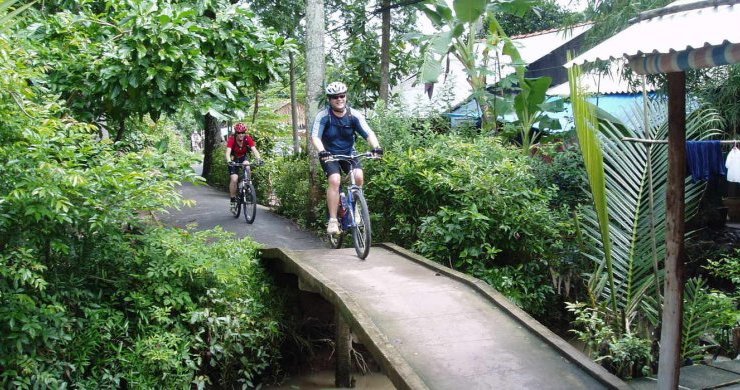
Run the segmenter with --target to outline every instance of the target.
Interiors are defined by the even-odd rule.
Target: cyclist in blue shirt
[[[329,108],[318,113],[315,119],[311,132],[312,141],[317,150],[322,167],[327,176],[328,186],[326,195],[329,214],[327,233],[336,235],[339,231],[338,221],[336,217],[339,199],[339,190],[341,175],[341,171],[348,172],[351,167],[348,161],[336,161],[326,162],[333,154],[344,155],[351,155],[356,154],[354,144],[357,133],[366,140],[372,148],[372,153],[378,156],[382,156],[384,150],[380,147],[377,137],[368,125],[362,113],[354,112],[346,105],[347,97],[347,86],[340,82],[332,82],[326,88],[326,93],[329,103]],[[359,168],[355,172],[356,184],[360,186],[364,183],[363,173],[359,160],[355,158],[355,166]]]

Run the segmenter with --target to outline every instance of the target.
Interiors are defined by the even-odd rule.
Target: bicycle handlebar
[[[256,167],[264,165],[264,161],[261,162],[263,163],[259,163],[260,159],[258,162],[254,163],[253,163],[249,161],[245,161],[247,162],[246,166]],[[228,164],[230,166],[242,166],[246,164],[241,163],[237,163],[233,161],[229,161]]]
[[[361,153],[356,155],[344,155],[334,154],[329,157],[323,161],[327,162],[347,160],[351,160],[355,158],[379,159],[381,158],[370,152]]]

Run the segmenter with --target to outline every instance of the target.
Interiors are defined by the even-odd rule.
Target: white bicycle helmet
[[[347,92],[347,87],[344,83],[340,82],[333,82],[329,84],[328,84],[325,91],[327,95],[335,95],[345,93]]]

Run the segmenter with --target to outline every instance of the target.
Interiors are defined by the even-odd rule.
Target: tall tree
[[[417,69],[420,62],[418,58],[419,53],[409,43],[404,35],[414,31],[416,16],[416,9],[412,7],[403,7],[391,5],[385,9],[380,4],[385,4],[385,0],[378,0],[369,3],[363,0],[330,0],[331,7],[335,12],[327,16],[330,24],[328,30],[336,33],[330,34],[330,44],[328,62],[330,66],[328,73],[331,79],[341,80],[347,84],[349,88],[353,106],[365,108],[371,107],[380,96],[381,90],[389,89],[402,78]],[[377,15],[387,14],[387,24],[383,25],[386,20],[379,21]],[[384,27],[388,29],[388,39],[383,39]],[[387,86],[383,86],[383,79],[386,74],[388,79]],[[387,61],[382,58],[387,52]],[[387,43],[387,50],[382,46]],[[380,53],[381,61],[377,61]]]
[[[306,116],[307,142],[306,149],[310,160],[309,169],[310,173],[309,182],[310,189],[307,215],[308,221],[316,221],[318,216],[315,211],[320,202],[320,176],[318,171],[319,163],[314,148],[310,139],[310,133],[314,118],[323,104],[323,91],[325,72],[324,41],[325,30],[324,17],[324,0],[306,0],[306,56],[307,78],[306,82],[307,94],[307,112]]]
[[[116,139],[122,139],[125,131],[125,122],[128,118],[148,115],[156,121],[162,113],[173,113],[182,105],[190,105],[205,116],[208,123],[205,144],[204,176],[209,178],[212,149],[218,142],[217,120],[228,114],[243,118],[242,105],[253,93],[279,74],[284,52],[291,49],[291,43],[255,22],[255,16],[243,6],[225,0],[172,2],[161,0],[139,2],[109,1],[102,8],[99,1],[77,2],[66,9],[63,2],[57,2],[53,14],[41,16],[28,30],[31,37],[45,42],[40,51],[41,60],[55,65],[48,70],[50,89],[65,98],[76,117],[89,121],[101,118],[118,129]]]
[[[280,33],[290,38],[294,38],[302,43],[304,36],[304,31],[300,23],[305,15],[305,0],[286,0],[277,2],[272,0],[250,0],[249,3],[259,16],[265,25],[273,28]],[[289,75],[291,110],[291,118],[293,137],[293,147],[295,155],[299,153],[301,149],[300,144],[298,116],[298,102],[296,94],[296,64],[295,53],[289,51]]]
[[[206,130],[206,145],[218,145],[208,137],[220,137],[220,130],[216,120],[221,119],[238,119],[247,117],[245,110],[247,104],[252,98],[257,109],[259,91],[264,90],[271,81],[279,78],[284,72],[287,59],[285,53],[295,50],[294,42],[261,25],[252,11],[242,4],[236,4],[204,10],[204,15],[214,15],[207,19],[210,23],[206,29],[206,40],[201,47],[207,58],[215,59],[206,63],[208,78],[202,86],[202,92],[195,101],[196,105],[205,116]],[[212,174],[218,175],[222,172],[210,173],[211,157],[213,150],[206,146],[204,150],[203,177],[210,180]]]
[[[381,0],[382,9],[381,46],[380,81],[379,100],[387,101],[389,94],[389,84],[390,46],[391,15],[390,4],[390,0]]]

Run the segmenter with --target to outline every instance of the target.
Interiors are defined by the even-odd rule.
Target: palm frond
[[[12,19],[33,5],[37,0],[32,1],[13,10],[6,14],[4,13],[11,8],[19,0],[3,0],[0,4],[0,32],[4,32],[11,24]]]
[[[605,248],[600,217],[593,211],[585,211],[582,216],[584,237],[593,240],[593,252],[590,257],[598,259],[599,269],[606,269],[605,264],[611,261],[611,272],[593,272],[589,286],[605,286],[603,290],[591,291],[598,294],[606,301],[615,301],[628,323],[636,312],[644,309],[644,298],[660,291],[663,277],[662,265],[655,273],[654,260],[665,258],[666,202],[668,163],[668,147],[664,143],[647,147],[643,144],[625,141],[622,137],[644,138],[644,134],[653,134],[656,139],[665,139],[667,135],[667,109],[664,102],[655,101],[646,103],[647,111],[640,105],[635,105],[629,112],[626,129],[607,123],[602,124],[600,138],[603,151],[604,181],[608,222],[609,248]],[[697,110],[687,117],[687,138],[692,139],[704,139],[715,134],[714,128],[719,122],[715,111]],[[696,212],[705,184],[692,182],[689,178],[686,183],[686,217],[690,218]],[[648,156],[652,161],[653,186],[648,179]],[[654,204],[651,210],[649,199],[652,186]],[[648,129],[645,128],[643,115],[649,115]],[[659,303],[661,298],[657,295],[654,300],[647,300]],[[608,251],[611,257],[602,256]],[[656,247],[653,251],[653,237]],[[653,211],[652,223],[650,216]],[[657,311],[658,305],[652,311]]]
[[[609,233],[609,216],[607,206],[607,193],[603,155],[601,146],[597,136],[598,128],[598,122],[592,106],[587,103],[586,99],[579,86],[580,70],[579,66],[573,66],[569,71],[569,82],[572,106],[576,130],[593,199],[595,212],[604,255],[604,265],[606,269],[606,275],[609,281],[609,290],[613,291],[615,287],[614,283],[611,256],[612,252],[611,240]],[[617,308],[616,296],[612,294],[611,306],[615,313]],[[592,291],[602,283],[591,284]]]

